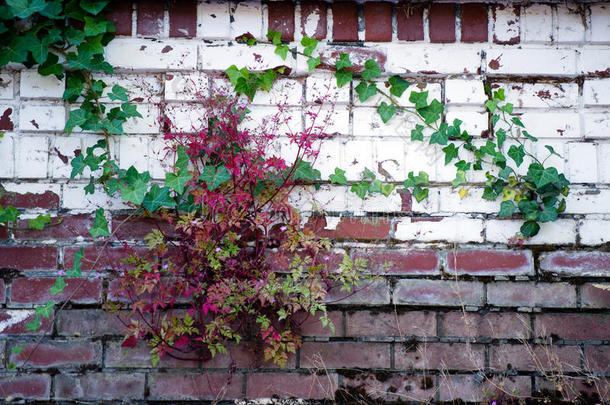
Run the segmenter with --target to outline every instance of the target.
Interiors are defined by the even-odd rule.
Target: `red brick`
[[[356,250],[354,254],[354,258],[363,258],[367,260],[367,268],[374,273],[378,274],[399,275],[428,275],[439,274],[438,261],[438,256],[436,252],[432,250],[394,250],[368,249],[366,250]]]
[[[239,374],[198,374],[150,374],[149,379],[149,399],[172,400],[212,400],[233,399],[241,397],[243,375]]]
[[[84,248],[84,255],[82,261],[82,270],[88,270],[117,269],[124,267],[121,261],[129,257],[131,250],[124,247],[106,247],[89,245]],[[64,269],[72,269],[74,264],[74,254],[83,247],[66,247],[64,251]],[[140,257],[147,257],[148,249],[141,247],[137,247],[132,250]]]
[[[390,221],[385,219],[373,218],[365,218],[343,217],[339,222],[334,233],[334,238],[345,239],[383,239],[389,237],[390,227]]]
[[[0,304],[4,304],[6,301],[6,290],[5,283],[3,279],[0,279]]]
[[[47,225],[43,231],[30,229],[24,230],[19,230],[15,232],[15,238],[20,239],[40,240],[43,239],[71,239],[79,237],[91,238],[90,230],[93,225],[93,220],[90,215],[82,214],[78,215],[73,215],[57,217],[51,217],[51,223]],[[23,229],[28,227],[28,220],[19,220],[18,227]]]
[[[128,313],[124,312],[115,313],[111,313],[104,310],[92,309],[65,309],[57,313],[56,327],[58,336],[89,336],[94,337],[108,335],[122,335],[125,327],[119,319],[119,315],[128,320]]]
[[[323,337],[339,336],[344,336],[343,323],[343,314],[339,311],[327,311],[328,319],[334,324],[334,333],[329,326],[324,327],[319,319],[320,314],[312,315],[308,313],[307,314],[301,313],[295,320],[299,333],[303,336],[318,336]]]
[[[142,399],[144,397],[145,381],[145,375],[137,373],[125,373],[114,372],[110,373],[92,373],[85,375],[76,375],[60,374],[55,377],[55,398],[74,400],[78,399],[107,400],[119,399],[132,400]]]
[[[399,40],[416,41],[420,41],[424,39],[423,26],[423,6],[414,5],[409,2],[402,2],[397,5],[396,11],[397,17],[397,32]]]
[[[435,403],[433,401],[436,391],[434,376],[418,375],[407,375],[400,373],[390,373],[384,370],[382,373],[370,372],[359,372],[350,370],[349,374],[343,377],[342,387],[344,387],[337,397],[343,400],[339,403],[352,404],[360,404],[362,399],[358,394],[364,390],[369,397],[375,401],[366,403],[405,403],[405,401],[421,403]]]
[[[538,371],[552,370],[575,371],[580,369],[580,349],[576,346],[562,346],[552,345],[538,346],[525,345],[508,344],[504,345],[497,345],[491,346],[490,353],[490,367],[497,370]]]
[[[105,367],[122,368],[153,368],[150,357],[150,353],[151,347],[141,340],[134,348],[128,347],[121,347],[122,341],[109,341],[106,343],[105,356]],[[163,359],[159,362],[157,367],[166,368],[199,368],[199,360],[180,360],[165,354]],[[183,356],[188,358],[188,355]]]
[[[14,206],[18,208],[38,208],[54,210],[59,209],[59,196],[51,191],[47,191],[43,193],[16,193],[10,192],[5,194],[0,197],[0,205],[5,206]]]
[[[557,403],[561,399],[570,404],[598,404],[603,402],[599,400],[600,394],[607,399],[609,386],[607,378],[600,378],[587,376],[583,377],[570,376],[569,379],[562,378],[558,378],[554,376],[549,376],[550,380],[540,377],[535,378],[536,394],[541,397],[550,393],[557,395]]]
[[[28,304],[41,304],[51,300],[58,302],[68,300],[73,303],[88,304],[97,303],[101,302],[102,290],[102,282],[98,279],[72,278],[65,278],[66,286],[62,293],[55,295],[51,295],[49,288],[55,284],[55,278],[17,278],[12,282],[11,289],[11,303]]]
[[[610,346],[604,345],[606,346],[584,346],[584,362],[585,370],[589,371],[606,373],[610,372]]]
[[[83,342],[72,341],[68,342],[63,342],[41,343],[38,345],[34,343],[26,345],[24,350],[18,354],[11,354],[10,361],[14,363],[19,367],[34,368],[69,367],[79,367],[87,365],[101,365],[102,349],[100,342]]]
[[[112,218],[112,228],[115,236],[120,240],[134,240],[142,239],[154,230],[158,230],[171,239],[178,234],[173,227],[167,222],[160,219],[140,216],[132,218],[126,221],[127,216],[117,216]]]
[[[33,321],[35,317],[35,312],[32,310],[22,310],[0,309],[0,335],[33,335],[50,334],[52,330],[52,318],[41,318],[40,321],[42,326],[35,332],[27,331],[26,328],[27,323]]]
[[[346,319],[346,335],[352,337],[373,336],[382,337],[395,336],[399,337],[412,336],[436,336],[436,314],[432,312],[422,311],[413,311],[404,313],[364,311],[348,311]]]
[[[49,399],[50,397],[51,378],[47,375],[9,375],[0,377],[0,398],[4,398],[6,399],[10,397],[14,398],[31,399]]]
[[[358,4],[352,1],[348,1],[344,2],[336,2],[332,4],[333,22],[333,40],[339,42],[353,42],[358,40]]]
[[[303,36],[307,35],[318,40],[325,39],[327,35],[327,6],[325,2],[321,1],[303,1],[301,4],[301,31]],[[313,26],[315,23],[315,30],[313,34],[306,31],[306,27]]]
[[[582,307],[587,308],[610,308],[610,283],[594,283],[590,284],[588,283],[581,286],[581,303]]]
[[[268,4],[268,19],[269,29],[272,30],[282,32],[282,40],[292,41],[294,38],[295,25],[294,2],[290,1],[275,1]]]
[[[124,1],[114,0],[110,5],[108,9],[111,10],[106,13],[106,18],[114,23],[115,27],[115,35],[122,35],[131,36],[132,32],[132,1]]]
[[[596,277],[610,277],[610,253],[604,252],[580,252],[558,251],[549,254],[541,258],[540,267],[543,271],[571,277],[586,277],[591,276]]]
[[[430,42],[445,43],[455,42],[455,5],[451,3],[434,3],[430,5],[429,16]]]
[[[31,246],[2,246],[0,249],[0,266],[4,268],[13,268],[19,270],[57,269],[57,248],[49,246],[29,247]]]
[[[3,226],[0,226],[0,240],[7,240],[8,238],[9,237],[7,228]]]
[[[482,306],[484,301],[483,292],[483,283],[474,282],[445,280],[426,280],[405,279],[399,280],[394,289],[393,302],[400,305],[408,304],[409,305],[460,306],[464,305],[473,306]]]
[[[169,17],[170,37],[186,37],[191,38],[196,36],[197,16],[197,3],[193,0],[172,0],[169,4]]]
[[[498,4],[494,4],[493,9],[494,30],[496,20],[497,10],[504,10],[507,6],[512,8],[513,19],[508,21],[508,25],[514,25],[517,27],[517,31],[519,31],[520,17],[520,5]],[[520,36],[519,34],[507,40],[500,39],[494,34],[494,42],[498,44],[516,44],[520,42]]]
[[[3,110],[2,114],[0,117],[0,130],[12,131],[14,129],[14,125],[13,121],[14,117],[12,117],[13,112],[13,108],[9,108],[3,107],[0,111]]]
[[[395,364],[398,369],[444,370],[466,370],[479,369],[484,367],[485,345],[461,343],[413,343],[409,342],[402,345],[397,345],[395,349]]]
[[[137,34],[141,35],[160,36],[163,32],[164,10],[164,0],[148,0],[143,2],[138,2],[137,17]]]
[[[381,343],[355,342],[304,342],[300,352],[300,366],[306,368],[351,368],[355,367],[360,368],[390,368],[390,348],[389,344]]]
[[[230,369],[234,367],[240,369],[256,369],[260,368],[269,369],[279,369],[281,367],[270,360],[265,362],[264,355],[264,348],[252,342],[243,341],[238,344],[227,344],[226,347],[229,353],[225,354],[217,354],[211,359],[203,363],[204,368],[209,369]],[[287,369],[294,369],[296,366],[296,355],[291,353],[288,357],[285,367]]]
[[[566,283],[526,283],[504,282],[488,283],[487,296],[488,304],[501,307],[558,307],[567,308],[576,306],[576,291],[574,286]]]
[[[535,330],[536,336],[550,336],[561,339],[576,340],[606,340],[610,334],[610,315],[606,314],[540,314],[535,316]]]
[[[511,397],[511,393],[517,393],[521,397],[529,397],[531,390],[531,381],[529,376],[496,376],[486,377],[482,382],[479,374],[469,375],[444,375],[439,378],[439,385],[438,389],[440,401],[449,401],[475,403],[491,403],[490,394],[497,393],[505,400],[497,402],[504,404],[506,400]]]
[[[519,314],[511,312],[507,313],[492,312],[483,314],[470,312],[454,311],[439,314],[440,319],[439,328],[439,336],[464,337],[473,338],[511,339],[529,338],[530,322],[529,315]]]
[[[486,42],[488,39],[488,25],[487,8],[486,4],[478,3],[466,3],[461,5],[461,38],[462,42]]]
[[[335,286],[329,290],[326,301],[328,304],[351,305],[386,305],[390,303],[390,291],[388,283],[382,279],[381,280],[367,281],[362,282],[359,286],[353,287],[350,292],[340,290],[340,286]]]
[[[336,374],[319,375],[310,373],[302,374],[270,373],[254,373],[247,376],[246,396],[249,398],[268,398],[277,396],[282,397],[293,397],[307,399],[322,399],[333,398],[336,390],[338,386]]]
[[[375,42],[390,42],[392,39],[392,4],[388,2],[368,2],[364,4],[365,34],[365,40]]]
[[[534,275],[534,267],[532,254],[529,250],[520,251],[479,249],[472,250],[450,251],[447,254],[447,268],[449,272],[456,274],[464,274],[476,276],[491,275]]]

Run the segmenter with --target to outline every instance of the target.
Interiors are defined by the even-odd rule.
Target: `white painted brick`
[[[468,187],[468,193],[462,200],[459,195],[459,188],[445,187],[440,187],[440,212],[447,213],[453,213],[457,212],[466,213],[497,213],[500,208],[500,199],[493,201],[486,200],[482,198],[483,192],[483,187]]]
[[[440,74],[453,73],[461,74],[468,73],[476,73],[481,64],[480,46],[465,44],[433,44],[413,43],[406,47],[400,44],[388,44],[387,59],[385,67],[387,73],[394,73],[398,74],[422,72],[436,72]],[[447,57],[449,53],[452,57]]]
[[[164,140],[163,136],[150,137],[148,151],[149,149],[149,160],[148,165],[152,179],[165,179],[165,173],[170,172],[175,160],[174,153],[168,149],[169,141]]]
[[[275,47],[270,45],[260,44],[255,47],[249,47],[245,44],[239,44],[235,43],[231,46],[215,44],[211,45],[207,44],[200,45],[200,54],[201,66],[203,70],[225,70],[232,65],[236,65],[239,69],[246,67],[250,70],[260,71],[278,66],[287,66],[294,69],[295,61],[290,54],[285,61],[275,53]]]
[[[78,150],[82,150],[82,145],[81,138],[75,135],[70,136],[56,136],[51,139],[50,160],[50,176],[53,178],[70,178],[70,176],[72,169],[70,162],[75,156],[75,152]]]
[[[47,178],[47,171],[49,152],[49,138],[45,137],[35,137],[21,136],[16,140],[15,167],[15,176],[19,178]]]
[[[28,103],[26,103],[21,105],[19,116],[19,128],[23,131],[60,131],[64,130],[66,113],[64,106],[55,104],[35,105]]]
[[[585,27],[584,29],[583,20],[581,14],[576,7],[570,5],[558,4],[556,9],[557,23],[556,40],[559,42],[580,42],[584,41]]]
[[[173,130],[181,132],[196,132],[202,129],[207,119],[207,112],[206,108],[199,104],[175,104],[167,104],[165,108],[165,116],[170,120]]]
[[[119,151],[120,161],[119,166],[123,169],[127,169],[133,165],[140,173],[148,170],[148,162],[149,158],[148,147],[148,137],[136,136],[123,136],[119,138]]]
[[[610,184],[610,159],[607,157],[610,156],[610,143],[598,143],[598,150],[597,155],[599,174],[599,182],[607,184]]]
[[[592,143],[569,143],[568,145],[569,175],[568,180],[573,183],[593,183],[597,182],[597,157],[596,144]]]
[[[520,116],[525,128],[532,136],[539,138],[560,138],[562,139],[577,138],[581,137],[579,114],[575,112],[540,112],[529,111]]]
[[[607,17],[610,15],[610,7],[606,4],[594,4],[590,6],[590,21],[591,25],[590,32],[590,42],[601,42],[606,43],[610,42],[610,18]]]
[[[355,107],[353,110],[353,135],[358,136],[376,136],[391,135],[396,121],[400,122],[402,117],[396,116],[392,117],[385,125],[377,112],[375,107]]]
[[[162,90],[162,83],[158,75],[126,74],[116,74],[112,75],[104,74],[97,74],[93,78],[104,80],[108,86],[104,89],[103,96],[99,99],[104,102],[111,102],[107,95],[112,92],[113,85],[119,85],[125,88],[130,99],[136,104],[144,102],[152,103],[156,103],[160,101],[160,97]]]
[[[15,158],[14,145],[15,141],[13,135],[5,133],[3,137],[0,140],[0,160],[3,164],[0,164],[0,178],[12,178],[14,175],[14,156]]]
[[[342,146],[340,139],[326,139],[321,142],[316,142],[315,150],[319,152],[315,161],[314,167],[320,171],[322,179],[328,179],[329,174],[333,174],[340,161],[340,155]]]
[[[62,208],[80,211],[89,212],[98,208],[103,207],[107,209],[125,209],[130,207],[127,204],[123,203],[120,196],[120,192],[118,192],[113,196],[108,196],[101,187],[96,187],[94,194],[85,194],[84,188],[85,184],[70,183],[63,186]]]
[[[165,101],[197,101],[209,95],[209,88],[208,90],[209,79],[207,74],[199,72],[193,73],[185,73],[178,72],[174,73],[167,73],[165,76]]]
[[[244,130],[280,134],[278,135],[292,134],[296,134],[302,130],[303,123],[300,109],[296,108],[286,108],[280,111],[277,107],[267,106],[250,106],[250,112],[242,122],[240,128]]]
[[[552,21],[552,11],[550,6],[541,4],[534,4],[523,8],[524,13],[522,18],[523,42],[550,42],[553,34],[552,30],[553,26]]]
[[[343,145],[341,163],[339,167],[346,171],[346,176],[349,181],[357,181],[361,180],[361,174],[366,166],[370,169],[374,169],[373,162],[373,144],[371,141],[361,140],[344,140]]]
[[[197,66],[197,44],[194,42],[161,41],[141,38],[115,38],[105,49],[106,60],[116,69],[140,69],[148,71],[173,70],[195,70]]]
[[[520,34],[520,10],[519,5],[512,5],[494,4],[493,19],[494,42],[501,43],[512,43],[519,40]]]
[[[569,194],[566,199],[566,213],[575,214],[605,214],[610,213],[610,190],[606,189],[593,188],[577,188],[576,186],[572,186]]]
[[[260,1],[253,1],[249,0],[237,3],[232,13],[234,19],[231,25],[231,37],[233,38],[241,35],[247,33],[251,34],[258,39],[265,39],[262,31],[263,27],[263,23],[262,6]]]
[[[610,112],[584,112],[584,135],[586,139],[610,139]]]
[[[438,180],[438,177],[436,169],[436,162],[439,157],[437,149],[435,145],[429,145],[429,139],[425,137],[423,141],[411,141],[409,137],[403,140],[404,144],[406,158],[403,163],[405,173],[407,174],[412,171],[417,175],[421,170],[427,173],[430,181],[434,181]]]
[[[478,104],[483,105],[487,99],[484,89],[484,84],[482,80],[458,79],[447,79],[445,82],[445,98],[447,103],[458,104]]]
[[[200,1],[197,7],[197,37],[202,37],[208,39],[223,39],[230,38],[230,15],[229,10],[230,2],[222,0]]]
[[[402,200],[399,194],[394,191],[387,197],[381,194],[369,195],[363,200],[353,193],[348,191],[348,205],[349,209],[359,214],[362,213],[372,212],[379,213],[392,213],[401,212]],[[349,204],[352,200],[354,204]],[[356,197],[354,198],[349,198],[350,197]]]
[[[469,135],[477,137],[481,136],[488,131],[488,115],[485,109],[480,107],[476,109],[465,107],[448,107],[446,113],[446,121],[451,124],[453,124],[454,120],[458,119],[462,121],[460,128],[467,131]]]
[[[542,72],[546,75],[567,75],[574,74],[576,70],[576,53],[574,50],[561,48],[555,49],[530,46],[526,48],[502,48],[494,47],[488,50],[487,55],[487,72],[491,74],[539,74]]]
[[[330,74],[314,74],[306,78],[306,101],[310,103],[322,101],[324,103],[348,103],[350,100],[350,85],[345,85],[340,88],[337,85],[335,77]]]
[[[424,219],[416,222],[410,218],[403,219],[397,223],[395,234],[395,238],[401,240],[415,240],[424,242],[443,241],[459,243],[478,242],[483,242],[483,221],[480,219],[475,219],[463,216],[454,216],[452,217],[444,217],[439,221],[433,220],[429,221]]]
[[[159,107],[151,104],[141,104],[136,107],[138,111],[142,116],[142,118],[134,117],[127,120],[123,127],[125,133],[136,133],[157,134],[159,131]]]
[[[610,68],[610,48],[606,47],[601,47],[597,48],[587,48],[579,50],[580,54],[578,72],[582,74],[606,74]]]
[[[379,178],[386,181],[402,181],[406,178],[405,165],[405,147],[406,141],[391,139],[381,139],[377,142],[374,143],[375,151],[375,172],[379,173]]]
[[[9,73],[0,73],[0,99],[5,100],[9,100],[14,98],[14,79],[13,74]]]
[[[400,105],[408,107],[414,107],[414,104],[409,101],[408,100],[412,91],[419,92],[427,91],[428,95],[427,99],[430,103],[434,98],[440,102],[442,101],[442,87],[440,83],[432,82],[417,82],[410,86],[408,90],[404,93],[400,100]]]
[[[300,105],[303,100],[303,90],[301,81],[292,79],[277,79],[269,92],[259,90],[256,94],[251,104],[260,105]]]
[[[585,105],[610,105],[610,78],[603,79],[599,79],[585,80],[583,86],[583,96]]]
[[[21,72],[20,89],[20,97],[25,98],[61,98],[65,89],[65,78],[61,80],[57,79],[55,75],[44,76],[40,75],[36,70],[25,70]]]
[[[330,135],[343,134],[349,134],[350,130],[350,111],[348,106],[341,105],[329,106],[323,106],[313,105],[305,107],[305,124],[307,129],[311,129],[315,133],[325,133]]]
[[[506,102],[512,103],[516,107],[555,108],[565,108],[578,106],[578,83],[565,83],[555,82],[544,83],[540,82],[535,84],[529,83],[501,83],[500,87],[505,89]]]
[[[610,220],[594,219],[585,219],[580,221],[579,226],[580,243],[584,245],[599,245],[610,241]]]
[[[565,171],[566,167],[566,161],[569,155],[568,151],[567,142],[561,139],[545,139],[533,144],[533,149],[537,158],[541,161],[545,161],[545,166],[551,166],[556,168],[561,173]],[[551,155],[546,146],[552,147],[561,157],[555,155]],[[567,178],[568,173],[565,173]]]
[[[335,212],[341,212],[347,210],[346,201],[346,195],[348,192],[348,187],[332,185],[321,185],[319,190],[317,190],[313,187],[309,187],[310,193],[310,199],[308,209],[314,209]]]
[[[576,239],[576,221],[569,219],[559,219],[553,222],[545,223],[541,224],[541,228],[538,234],[523,243],[527,244],[568,244],[575,243]],[[517,235],[523,222],[518,220],[488,220],[486,223],[486,241],[496,243],[506,243]]]

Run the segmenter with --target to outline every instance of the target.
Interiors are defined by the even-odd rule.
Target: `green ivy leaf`
[[[418,109],[424,108],[428,105],[427,100],[428,95],[428,91],[418,92],[412,91],[409,97],[409,101],[415,104],[415,108]]]
[[[112,92],[108,94],[108,97],[112,100],[119,100],[125,102],[129,101],[128,100],[127,90],[123,87],[119,85],[114,85],[112,89]]]
[[[354,193],[363,200],[364,200],[368,191],[370,186],[369,182],[363,180],[363,181],[360,182],[352,185],[350,189],[350,191]]]
[[[446,147],[442,148],[442,150],[445,154],[445,165],[449,164],[453,159],[458,157],[459,147],[455,147],[454,143],[449,143]]]
[[[132,165],[127,171],[122,179],[128,183],[121,191],[122,200],[138,205],[142,204],[145,195],[148,188],[148,184],[150,180],[150,174],[147,172],[140,173]]]
[[[321,64],[321,61],[320,56],[319,56],[315,58],[311,57],[307,60],[308,68],[309,71],[312,71]]]
[[[493,92],[493,95],[494,99],[499,99],[497,100],[504,101],[505,99],[504,90],[505,89],[501,88],[496,91]]]
[[[353,80],[353,72],[340,69],[335,72],[335,77],[337,81],[337,84],[339,88],[349,83]]]
[[[358,95],[359,97],[360,102],[364,102],[377,93],[377,88],[376,84],[368,84],[364,82],[360,82],[354,89]]]
[[[533,181],[537,188],[541,188],[546,185],[551,183],[558,182],[560,179],[557,169],[553,167],[545,168],[541,165],[537,163],[533,163],[529,166],[527,176]]]
[[[511,168],[509,167],[504,167],[498,174],[499,177],[504,179],[508,179],[510,176],[512,172]]]
[[[468,181],[466,181],[465,172],[460,170],[457,170],[456,172],[456,176],[454,180],[452,180],[452,187],[457,187],[462,184],[464,184]]]
[[[55,303],[52,301],[48,300],[46,304],[37,306],[35,311],[36,315],[39,315],[44,318],[51,318],[49,317],[53,314],[53,310]]]
[[[498,148],[501,148],[504,143],[506,139],[506,131],[503,129],[501,128],[496,131],[496,135]]]
[[[62,15],[63,7],[61,1],[58,0],[54,1],[49,1],[46,6],[41,12],[40,10],[40,14],[48,18],[53,19],[61,19],[62,17],[61,13]]]
[[[470,170],[472,164],[469,162],[462,160],[460,161],[455,163],[454,166],[459,170],[466,171]]]
[[[49,53],[45,62],[38,67],[38,73],[43,76],[55,75],[59,79],[63,79],[63,65],[57,63],[59,60],[58,56],[52,53]]]
[[[177,174],[171,173],[166,173],[165,185],[175,190],[177,194],[182,194],[188,181],[192,180],[192,175],[188,172],[189,171],[185,168],[179,170]]]
[[[20,214],[15,207],[11,206],[6,206],[8,207],[4,208],[0,205],[0,223],[16,222]]]
[[[75,127],[80,126],[86,122],[89,117],[89,113],[81,108],[70,111],[68,120],[66,123],[64,131],[65,130],[69,135]]]
[[[75,254],[74,252],[73,268],[67,271],[66,273],[66,277],[71,278],[76,277],[80,277],[82,274],[82,260],[84,256],[84,248],[79,249]]]
[[[551,155],[554,155],[560,157],[558,158],[562,158],[562,156],[555,151],[553,147],[549,145],[545,145],[544,147],[549,151]]]
[[[59,276],[61,277],[56,278],[54,285],[50,288],[49,292],[50,290],[51,295],[55,295],[59,294],[63,292],[66,286],[66,284],[63,277]]]
[[[286,60],[289,51],[289,47],[285,44],[279,44],[276,46],[275,53],[276,54],[282,58],[282,60]]]
[[[428,185],[429,183],[429,178],[427,173],[422,171],[421,170],[417,176],[414,175],[413,171],[409,172],[407,180],[405,180],[404,185],[405,188],[408,188],[421,185]]]
[[[489,100],[485,102],[485,105],[490,112],[493,113],[497,108],[499,102],[497,101],[499,100]]]
[[[510,217],[514,214],[515,208],[515,204],[511,201],[504,201],[501,203],[501,207],[499,212],[498,215],[500,218]]]
[[[507,153],[510,158],[514,161],[518,168],[523,162],[523,160],[525,155],[525,151],[523,146],[521,145],[518,147],[514,145],[511,145]]]
[[[394,190],[395,186],[394,184],[382,184],[381,188],[381,192],[384,196],[388,197],[392,192]]]
[[[526,237],[530,237],[534,236],[538,233],[540,229],[540,225],[534,221],[528,221],[524,223],[523,223],[521,227],[520,228],[521,233]]]
[[[329,176],[329,179],[331,183],[336,184],[346,185],[347,184],[347,180],[345,174],[345,170],[343,170],[339,168],[335,168],[334,173]]]
[[[511,121],[518,126],[523,128],[525,127],[524,125],[518,117],[512,117]]]
[[[301,45],[305,47],[304,51],[302,52],[307,56],[311,56],[311,55],[315,49],[318,43],[318,40],[305,36],[304,36],[301,41]]]
[[[427,198],[429,194],[429,189],[427,188],[423,188],[419,186],[415,186],[412,191],[412,194],[415,198],[418,203]]]
[[[26,331],[36,332],[42,325],[41,324],[40,319],[40,315],[36,315],[34,319],[31,321],[26,323]]]
[[[6,5],[10,7],[10,11],[14,16],[19,18],[24,19],[35,13],[43,10],[46,6],[46,0],[6,0]]]
[[[368,190],[370,194],[377,193],[381,193],[383,184],[382,183],[380,180],[374,180],[370,185]]]
[[[433,133],[430,138],[430,144],[447,145],[449,137],[448,132],[444,129],[446,129],[446,126],[441,126],[438,131],[433,132]]]
[[[558,209],[551,205],[545,205],[544,209],[540,212],[538,214],[538,220],[541,222],[551,222],[556,220],[558,216]]]
[[[498,198],[498,194],[496,190],[495,191],[493,187],[488,185],[484,189],[484,191],[482,195],[482,198],[486,200],[493,201],[497,199]]]
[[[411,132],[411,140],[414,141],[423,141],[424,137],[423,133],[424,127],[423,125],[418,124],[417,123],[415,127]]]
[[[107,21],[96,18],[85,16],[84,19],[85,21],[84,32],[87,37],[95,36],[106,33],[108,29]]]
[[[44,229],[45,224],[47,224],[51,222],[51,218],[49,214],[39,214],[36,218],[32,219],[29,219],[29,227],[32,229],[40,230]]]
[[[529,134],[526,130],[523,130],[521,131],[524,137],[531,141],[536,142],[539,140],[535,137]]]
[[[363,79],[369,81],[372,79],[381,75],[381,71],[376,62],[374,59],[370,59],[366,61],[364,65],[365,69],[361,72],[361,75]]]
[[[423,117],[426,124],[430,124],[439,120],[444,109],[441,103],[437,99],[433,99],[428,106],[417,109],[418,113]]]
[[[315,181],[321,179],[321,175],[320,171],[311,167],[311,163],[306,161],[301,161],[298,165],[294,171],[293,178],[295,180]]]
[[[170,188],[166,186],[162,188],[157,184],[153,184],[143,200],[143,205],[148,211],[153,212],[158,209],[164,207],[168,208],[172,208],[176,206],[176,202],[171,198],[169,194]]]
[[[231,175],[225,166],[213,167],[215,166],[205,166],[203,172],[199,177],[199,180],[206,182],[209,191],[213,191],[221,185],[231,179]]]
[[[98,1],[84,0],[80,0],[80,7],[91,14],[96,15],[100,13],[106,6],[109,2],[110,1]]]
[[[129,103],[130,102],[126,102],[126,103],[121,104],[121,109],[124,113],[126,117],[134,117],[143,118],[141,114],[137,111],[137,106]]]
[[[281,44],[281,32],[269,29],[266,36],[268,40],[270,40],[274,46],[275,45]]]
[[[401,97],[402,95],[410,85],[411,83],[403,79],[396,75],[389,78],[388,82],[390,85],[390,93],[393,95],[397,97]]]
[[[22,345],[17,345],[13,347],[11,351],[12,353],[17,355],[21,353],[25,348],[26,347],[25,344],[20,344]]]
[[[73,178],[77,176],[78,175],[83,173],[85,167],[87,166],[84,161],[84,155],[85,154],[81,153],[80,154],[71,160],[72,171],[71,172],[71,178]]]
[[[339,54],[339,58],[336,62],[335,66],[337,70],[341,70],[352,66],[352,64],[350,60],[349,55],[344,53]]]
[[[111,235],[108,228],[107,221],[104,215],[104,208],[100,208],[96,210],[94,223],[92,228],[89,231],[93,238],[100,237],[106,237]]]
[[[382,103],[378,106],[377,111],[381,118],[384,123],[387,123],[396,113],[396,106],[393,104],[388,105],[386,102],[380,102]]]

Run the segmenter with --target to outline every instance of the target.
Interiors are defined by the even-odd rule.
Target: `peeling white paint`
[[[8,328],[23,321],[29,317],[33,313],[32,311],[16,310],[8,310],[4,313],[9,316],[9,318],[0,322],[0,333],[1,333]]]

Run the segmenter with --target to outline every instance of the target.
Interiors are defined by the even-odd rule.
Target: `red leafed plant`
[[[243,121],[249,119],[247,107],[234,98],[217,92],[202,101],[205,111],[205,125],[196,131],[184,133],[171,132],[171,122],[165,137],[176,163],[166,177],[165,187],[159,189],[142,204],[160,220],[170,225],[160,226],[146,237],[150,253],[148,258],[132,253],[118,276],[122,301],[111,305],[113,310],[128,306],[131,311],[124,346],[134,346],[142,339],[150,346],[153,365],[166,355],[180,359],[209,359],[217,354],[226,352],[227,343],[253,340],[263,343],[265,358],[282,366],[301,344],[298,330],[304,314],[318,315],[323,324],[332,326],[326,316],[325,299],[330,288],[337,286],[344,289],[360,281],[364,264],[362,260],[353,262],[346,256],[339,269],[330,269],[317,259],[330,249],[330,242],[300,228],[300,214],[287,202],[295,184],[320,180],[320,173],[311,167],[309,160],[315,160],[317,153],[314,145],[325,137],[323,124],[316,123],[317,112],[308,111],[308,129],[284,133],[297,153],[291,163],[270,152],[279,132],[289,121],[288,111],[280,105],[276,115],[259,130],[243,130]],[[289,257],[286,267],[279,272],[274,257]]]

